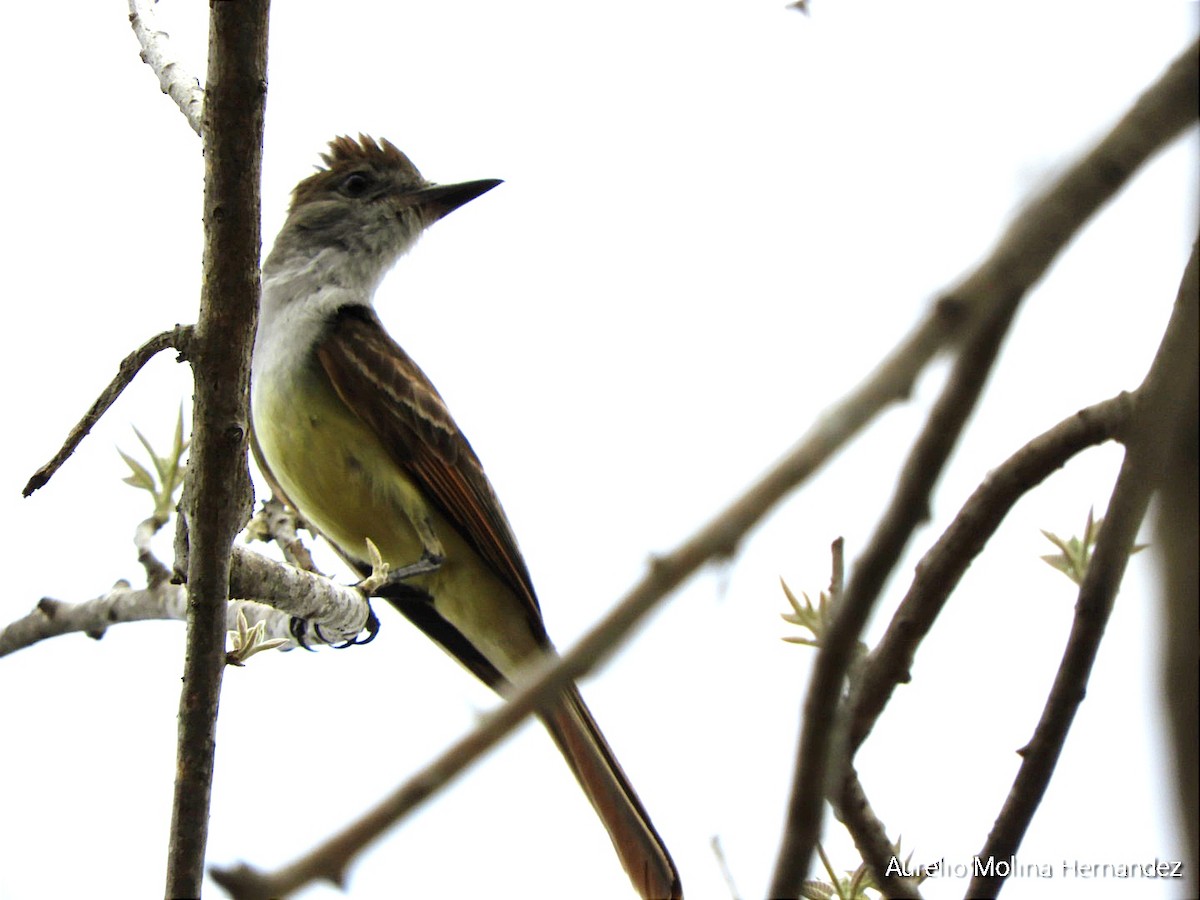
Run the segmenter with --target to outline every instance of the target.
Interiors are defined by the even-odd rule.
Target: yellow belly
[[[359,561],[367,560],[366,538],[370,538],[393,569],[409,565],[420,559],[424,548],[410,520],[419,515],[431,521],[445,558],[438,570],[410,581],[432,595],[435,609],[450,622],[505,675],[512,678],[521,665],[542,652],[527,623],[525,607],[436,508],[430,506],[372,431],[348,410],[319,369],[296,372],[286,384],[256,385],[253,414],[256,439],[274,478],[300,514],[345,554]]]

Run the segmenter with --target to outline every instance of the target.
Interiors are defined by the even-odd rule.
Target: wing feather
[[[452,418],[441,397],[421,369],[388,334],[372,309],[360,305],[340,308],[317,350],[317,357],[338,396],[376,434],[397,463],[429,501],[434,504],[495,573],[526,605],[535,632],[544,638],[545,632],[532,582],[511,527],[476,454]]]

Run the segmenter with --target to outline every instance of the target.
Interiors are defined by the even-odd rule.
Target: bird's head
[[[426,180],[404,153],[386,139],[380,142],[361,134],[357,141],[347,136],[335,138],[322,158],[326,165],[296,185],[285,224],[266,265],[294,262],[299,257],[313,259],[329,250],[363,270],[364,276],[378,278],[408,250],[427,226],[502,182],[492,179],[439,186]]]

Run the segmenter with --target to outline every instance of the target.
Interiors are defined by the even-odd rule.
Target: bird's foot
[[[363,629],[366,633],[366,637],[361,637],[362,631],[352,638],[340,642],[336,642],[326,637],[322,631],[320,624],[316,623],[311,626],[312,632],[316,637],[318,643],[329,645],[335,649],[343,649],[357,645],[365,645],[374,640],[380,629],[380,622],[373,609],[368,602],[368,617]],[[309,630],[310,626],[308,620],[298,617],[292,617],[289,628],[290,632],[300,647],[311,651],[315,649],[309,642]]]

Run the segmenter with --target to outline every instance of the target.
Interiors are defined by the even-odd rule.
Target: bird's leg
[[[437,571],[444,561],[444,556],[440,553],[433,554],[427,548],[417,561],[409,565],[399,568],[390,570],[383,586],[393,586],[415,577]]]
[[[410,579],[437,571],[444,561],[444,555],[440,553],[435,554],[426,549],[418,560],[412,564],[395,569],[388,569],[385,577],[380,579],[374,574],[359,584],[360,589],[365,590],[369,596],[378,596],[388,598],[404,596],[422,595],[428,599],[433,600],[426,592],[415,586],[408,583]]]
[[[394,569],[383,560],[376,546],[368,540],[368,550],[372,557],[372,574],[358,586],[372,596],[386,594],[389,588],[398,588],[410,579],[437,571],[445,560],[444,550],[428,514],[408,516],[422,544],[422,554],[416,562]]]

